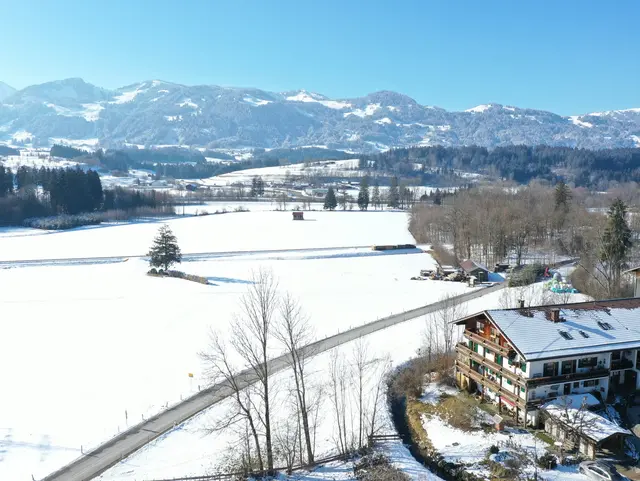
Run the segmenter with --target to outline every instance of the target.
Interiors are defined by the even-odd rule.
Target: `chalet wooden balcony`
[[[626,369],[633,368],[633,361],[629,359],[625,358],[621,359],[611,361],[611,370],[621,370]]]
[[[502,346],[492,341],[469,330],[464,330],[464,336],[471,340],[496,353],[503,356],[508,356],[512,349]]]
[[[605,368],[597,368],[586,372],[574,373],[555,376],[538,377],[534,377],[527,379],[529,386],[533,387],[545,384],[553,384],[565,382],[576,381],[594,378],[599,378],[607,376],[610,374],[610,370]]]
[[[456,347],[459,356],[473,360],[490,368],[500,375],[510,380],[520,387],[526,387],[526,380],[517,374],[512,372],[507,368],[496,363],[472,350],[464,343],[459,343]]]
[[[470,367],[456,360],[456,369],[460,372],[466,375],[484,387],[487,387],[496,393],[510,401],[521,409],[526,409],[527,404],[525,400],[521,398],[516,394],[505,389],[495,382],[487,378]]]

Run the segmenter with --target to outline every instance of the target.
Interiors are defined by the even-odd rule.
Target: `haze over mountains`
[[[187,86],[157,80],[147,81],[114,90],[103,89],[75,78],[36,85],[17,91],[0,81],[0,142],[48,145],[61,139],[69,141],[83,140],[110,148],[125,143],[141,145],[188,145],[212,148],[260,147],[264,148],[318,146],[359,151],[373,151],[415,145],[477,145],[489,147],[513,144],[566,146],[588,148],[640,147],[640,108],[594,113],[567,117],[544,111],[492,104],[480,105],[463,112],[452,112],[436,107],[420,105],[410,97],[390,91],[382,91],[351,99],[333,99],[303,90],[278,93],[249,88],[233,88],[214,86]]]

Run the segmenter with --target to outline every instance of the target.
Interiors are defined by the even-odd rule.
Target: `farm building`
[[[477,282],[488,282],[488,272],[489,272],[487,268],[471,260],[466,260],[462,262],[461,261],[460,266],[466,275],[475,277]]]
[[[630,431],[619,426],[593,411],[602,407],[602,403],[591,394],[574,395],[558,397],[540,407],[545,431],[558,441],[563,442],[567,450],[571,451],[575,449],[590,459],[595,459],[596,451],[605,449],[613,453],[619,453],[624,452],[624,444],[626,437],[632,435]]]

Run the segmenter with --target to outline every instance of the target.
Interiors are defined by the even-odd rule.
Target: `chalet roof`
[[[544,306],[519,309],[488,310],[483,312],[495,325],[522,356],[528,361],[543,359],[575,356],[617,350],[640,348],[640,298],[634,298],[549,306]],[[561,322],[550,321],[552,309],[558,309]]]
[[[592,440],[597,443],[599,443],[616,434],[631,435],[630,431],[619,426],[600,415],[581,407],[583,402],[580,398],[589,396],[598,402],[592,395],[574,395],[572,396],[563,396],[543,405],[541,409],[551,416],[567,426],[571,427],[578,431],[584,436]],[[588,398],[584,400],[588,406],[595,405]]]
[[[467,273],[472,272],[472,271],[477,269],[481,269],[485,271],[488,271],[488,269],[480,264],[477,263],[471,260],[465,260],[460,263],[460,267]]]

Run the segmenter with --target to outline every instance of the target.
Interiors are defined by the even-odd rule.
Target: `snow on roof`
[[[485,271],[489,270],[484,266],[474,261],[470,260],[465,260],[460,263],[460,267],[467,273],[479,268]]]
[[[601,416],[582,407],[585,402],[588,407],[600,403],[594,396],[590,395],[579,395],[565,396],[556,399],[542,406],[541,409],[568,426],[580,431],[583,435],[598,443],[616,434],[632,435],[630,431],[621,427]]]
[[[572,356],[623,349],[633,349],[640,348],[640,298],[635,298],[552,306],[544,306],[520,309],[489,310],[485,312],[512,344],[528,361],[541,359]],[[558,309],[561,322],[551,322],[550,317],[551,309]]]
[[[592,407],[600,405],[601,403],[593,394],[588,393],[584,394],[577,394],[565,395],[557,398],[544,405],[543,407],[551,405],[556,405],[564,407],[569,406],[576,408],[580,408],[584,404],[588,407]]]

